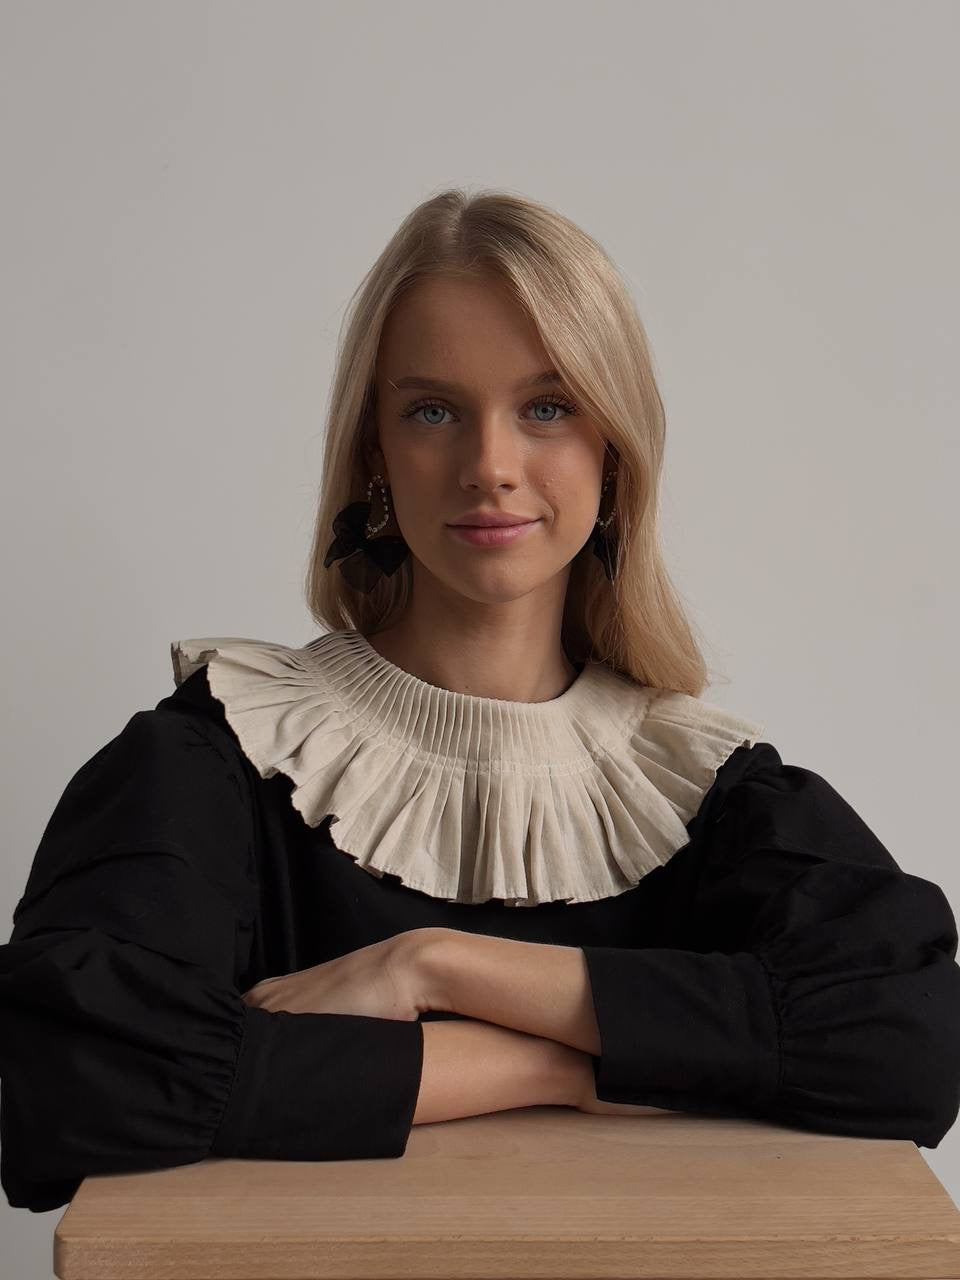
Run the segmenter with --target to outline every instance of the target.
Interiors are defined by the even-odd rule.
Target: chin
[[[559,573],[563,573],[566,566],[558,570],[537,570],[530,567],[514,566],[488,566],[470,571],[464,566],[458,566],[458,571],[451,577],[447,576],[443,579],[451,591],[476,602],[493,605],[506,603],[523,597],[548,585]]]

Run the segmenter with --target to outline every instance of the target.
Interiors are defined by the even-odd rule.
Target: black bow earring
[[[376,474],[367,485],[367,499],[354,502],[338,512],[333,521],[334,540],[326,552],[324,566],[328,568],[338,559],[340,572],[351,587],[360,592],[370,593],[384,574],[392,577],[409,553],[409,546],[402,536],[389,535],[371,536],[386,525],[390,517],[389,505],[382,476]],[[372,488],[375,482],[380,484],[384,515],[379,524],[373,527],[369,523]]]
[[[600,560],[608,580],[614,580],[618,546],[618,539],[615,531],[608,534],[606,530],[615,515],[616,509],[615,504],[602,522],[598,516],[590,539],[594,553]],[[618,473],[615,469],[608,472],[601,489],[601,500],[611,480]]]

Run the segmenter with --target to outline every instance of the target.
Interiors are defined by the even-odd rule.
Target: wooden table
[[[67,1208],[55,1231],[54,1271],[63,1280],[246,1278],[336,1278],[340,1280],[481,1280],[706,1277],[889,1277],[960,1278],[960,1213],[913,1143],[815,1134],[750,1120],[711,1118],[676,1112],[642,1116],[593,1116],[565,1107],[534,1107],[414,1127],[402,1159],[314,1162],[213,1159],[164,1171],[87,1178]]]

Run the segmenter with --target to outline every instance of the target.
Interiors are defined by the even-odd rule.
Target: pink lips
[[[539,519],[518,524],[502,526],[482,526],[452,525],[448,526],[453,534],[463,540],[478,546],[497,546],[515,541],[539,523]]]

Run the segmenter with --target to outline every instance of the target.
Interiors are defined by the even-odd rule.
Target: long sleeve
[[[163,705],[138,713],[72,777],[42,835],[8,943],[0,947],[0,1180],[10,1206],[46,1211],[66,1204],[87,1175],[155,1169],[199,1161],[209,1156],[320,1160],[402,1156],[405,1152],[419,1089],[423,1043],[420,1023],[347,1015],[271,1012],[245,1004],[237,979],[247,970],[253,923],[260,908],[254,841],[258,830],[246,776],[235,744],[211,721]]]
[[[585,952],[602,1046],[593,1060],[597,1096],[602,1100],[722,1115],[754,1116],[787,1126],[846,1135],[913,1140],[919,1146],[936,1147],[955,1121],[960,1107],[960,973],[956,920],[939,886],[903,870],[846,801],[818,773],[783,762],[772,744],[738,748],[724,765],[689,829],[690,842],[652,875],[650,921],[642,944],[627,949],[585,946]]]

